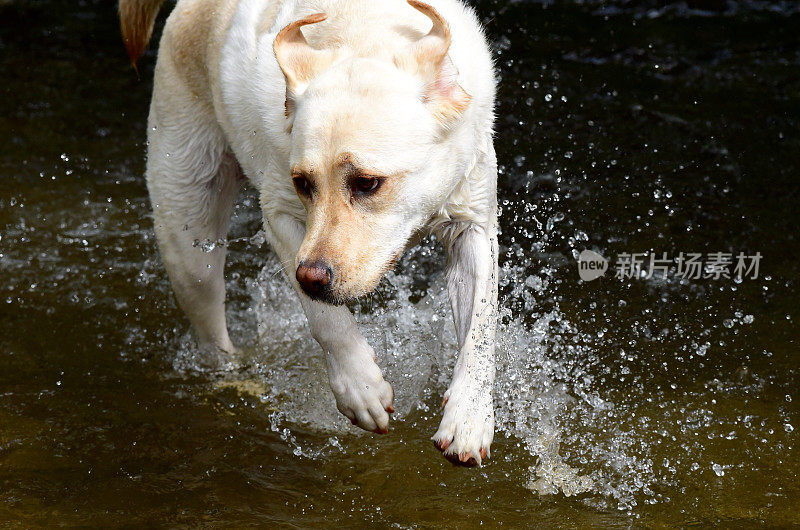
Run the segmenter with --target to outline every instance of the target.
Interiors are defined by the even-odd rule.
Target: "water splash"
[[[595,378],[585,367],[599,363],[589,341],[558,308],[542,313],[514,314],[508,307],[515,304],[534,305],[536,296],[545,295],[552,279],[552,269],[516,282],[522,271],[506,266],[503,276],[512,300],[503,301],[497,337],[497,373],[495,393],[497,435],[520,440],[528,456],[518,465],[528,471],[528,488],[541,495],[594,493],[613,499],[622,510],[636,505],[636,498],[655,498],[651,486],[655,478],[652,457],[637,435],[616,424],[627,412],[594,389]],[[224,381],[247,379],[259,382],[248,391],[257,395],[270,413],[271,426],[298,455],[314,459],[342,449],[337,437],[353,432],[345,418],[337,410],[328,386],[324,360],[308,331],[306,319],[276,259],[271,259],[255,279],[245,282],[252,306],[233,316],[234,326],[254,321],[258,336],[237,356],[221,360],[191,349],[185,340],[173,364],[180,371],[212,373]],[[447,387],[457,350],[443,273],[435,271],[423,292],[413,286],[417,274],[388,274],[377,298],[356,306],[355,315],[366,338],[374,347],[387,380],[392,382],[396,393],[394,421],[400,421],[416,410],[427,410],[431,395],[441,395]],[[418,248],[402,261],[401,268],[435,266],[437,253],[431,246]],[[328,435],[325,442],[300,442],[291,430],[297,427]]]

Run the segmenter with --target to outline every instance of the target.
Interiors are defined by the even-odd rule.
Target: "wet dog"
[[[447,249],[447,280],[459,348],[453,379],[444,397],[444,415],[433,442],[450,460],[477,465],[488,456],[494,425],[492,397],[497,289],[497,240],[496,165],[492,136],[495,83],[490,52],[475,14],[457,0],[433,0],[428,4],[415,0],[179,0],[166,24],[160,44],[148,124],[147,182],[160,251],[180,306],[188,316],[201,343],[228,353],[234,350],[225,323],[224,246],[198,253],[196,241],[225,239],[234,201],[241,186],[249,181],[259,192],[266,236],[297,291],[313,336],[325,351],[331,387],[339,410],[362,429],[386,434],[394,393],[345,303],[373,290],[401,253],[421,234],[434,233]],[[122,34],[134,65],[146,47],[162,0],[120,0]]]

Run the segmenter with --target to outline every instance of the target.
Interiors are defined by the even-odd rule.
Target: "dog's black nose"
[[[333,278],[333,273],[330,267],[323,262],[316,261],[311,263],[301,262],[298,267],[296,273],[296,278],[303,290],[307,294],[312,298],[317,298],[328,288]]]

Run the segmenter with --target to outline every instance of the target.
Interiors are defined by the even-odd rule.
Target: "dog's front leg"
[[[451,460],[471,465],[480,463],[488,456],[494,428],[494,417],[492,393],[494,378],[494,344],[497,308],[498,252],[496,216],[492,215],[486,226],[470,222],[448,245],[447,282],[459,347],[459,353],[451,383],[444,397],[444,414],[440,426],[433,439],[437,447]]]
[[[393,389],[383,378],[373,349],[359,331],[353,315],[346,307],[329,305],[311,300],[300,288],[295,276],[297,252],[301,245],[305,232],[303,224],[291,215],[283,214],[272,215],[265,212],[265,230],[268,240],[278,255],[290,281],[298,294],[309,323],[312,335],[322,347],[326,356],[330,385],[336,400],[338,410],[350,419],[352,423],[364,429],[378,433],[388,433],[389,413],[393,412]]]

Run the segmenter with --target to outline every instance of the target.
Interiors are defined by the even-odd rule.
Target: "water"
[[[154,62],[152,50],[140,65],[141,80],[127,66],[110,4],[42,1],[0,5],[0,271],[0,520],[15,525],[174,525],[279,523],[283,525],[532,526],[792,525],[800,523],[798,354],[797,350],[798,188],[798,8],[790,2],[732,2],[480,2],[476,6],[494,42],[501,79],[497,127],[502,209],[502,316],[498,334],[497,427],[491,458],[482,469],[455,468],[431,444],[453,360],[454,336],[441,274],[442,250],[429,240],[403,258],[395,272],[355,310],[397,395],[390,435],[380,437],[356,431],[335,409],[318,349],[260,231],[254,190],[245,191],[236,209],[228,246],[229,321],[240,355],[215,359],[196,351],[156,253],[142,173],[146,114]],[[678,256],[681,252],[762,254],[758,278],[682,280],[673,267],[664,277],[616,279],[614,266],[621,253]],[[576,255],[587,247],[612,260],[606,276],[592,282],[579,282]],[[221,242],[198,242],[198,252]]]

